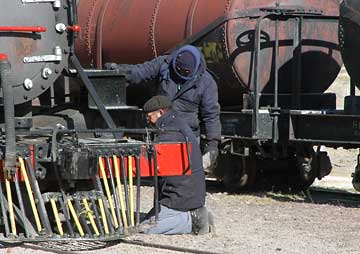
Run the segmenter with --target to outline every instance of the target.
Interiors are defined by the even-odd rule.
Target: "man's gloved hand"
[[[118,64],[114,63],[105,63],[104,68],[104,69],[109,70],[117,70],[118,68]]]
[[[203,167],[206,173],[211,173],[215,170],[217,163],[218,152],[217,141],[216,144],[214,144],[208,143],[205,148],[204,150],[203,161]]]
[[[107,70],[116,70],[117,73],[124,76],[128,80],[131,74],[131,65],[127,64],[123,64],[109,63],[105,63],[104,65],[104,69]]]

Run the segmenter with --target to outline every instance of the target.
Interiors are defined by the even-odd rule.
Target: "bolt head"
[[[49,78],[50,75],[51,77],[52,71],[51,69],[46,67],[46,68],[43,69],[42,73],[42,77],[45,79]]]
[[[62,33],[66,31],[66,25],[62,23],[57,23],[55,26],[55,28],[57,32]]]
[[[28,90],[32,89],[33,85],[33,84],[32,80],[27,78],[26,80],[25,78],[24,84],[24,88]]]

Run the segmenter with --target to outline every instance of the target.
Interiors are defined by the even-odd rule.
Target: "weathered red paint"
[[[186,149],[186,144],[182,143],[165,143],[161,144],[155,144],[154,147],[156,152],[157,160],[157,166],[158,176],[169,176],[190,175],[192,172],[191,168],[189,168],[189,162]],[[148,154],[145,146],[143,146],[140,158],[140,167],[141,177],[151,177],[155,175],[154,170],[154,159],[149,160]],[[137,176],[136,167],[136,158],[133,156],[131,156],[132,164],[132,170],[133,176]],[[125,156],[124,157],[125,172],[128,176],[129,157]],[[113,159],[111,156],[110,160],[110,164],[113,171],[115,170],[113,164]],[[107,177],[110,177],[109,169],[105,166]],[[117,157],[119,167],[121,165],[120,158],[121,157]],[[103,177],[100,171],[99,169],[99,176]],[[105,159],[103,159],[104,164],[106,166]],[[190,151],[191,149],[191,145],[189,145]],[[122,178],[121,172],[120,177]],[[112,173],[115,175],[115,172]]]
[[[150,0],[145,1],[141,0],[122,1],[116,0],[80,0],[78,8],[79,24],[83,29],[77,43],[77,49],[84,64],[96,66],[96,59],[99,54],[103,54],[103,62],[120,62],[137,63],[148,60],[161,53],[170,48],[190,35],[199,31],[218,17],[224,14],[228,1],[212,1],[210,5],[208,0],[176,0],[172,1]]]
[[[172,176],[189,175],[193,172],[189,166],[189,160],[185,143],[163,143],[161,144],[155,144],[154,147],[156,152],[157,162],[157,166],[158,176]],[[148,154],[146,150],[145,144],[141,149],[140,162],[140,169],[141,177],[149,177],[155,175],[154,166],[154,159],[149,160]],[[137,176],[136,167],[136,158],[133,156],[131,156],[132,160],[132,168],[133,176]],[[4,161],[0,160],[0,182],[4,181],[3,162]],[[34,147],[32,144],[30,147],[30,160],[33,165],[34,162]],[[128,175],[128,157],[124,155],[124,162],[126,175]],[[103,157],[103,161],[107,177],[110,177],[109,170],[106,165],[105,159]],[[113,175],[115,176],[115,169],[113,163],[113,159],[114,158],[110,157],[110,164],[113,171]],[[19,169],[17,172],[19,181],[24,181],[24,178]],[[119,167],[121,167],[120,158],[121,157],[117,157]],[[99,169],[99,175],[102,179],[103,176]],[[191,143],[189,145],[190,152],[192,148]],[[119,172],[120,177],[122,178],[121,172]],[[14,181],[13,177],[10,181]],[[28,168],[25,170],[29,170]]]
[[[169,176],[190,175],[192,172],[191,168],[189,168],[189,160],[186,149],[186,144],[182,143],[176,144],[156,144],[155,148],[157,156],[158,172],[158,176]],[[154,176],[154,172],[153,163],[149,163],[149,162],[146,156],[140,156],[140,161],[141,177],[150,176]],[[189,145],[189,149],[191,150],[191,145]],[[136,174],[136,172],[133,173]]]

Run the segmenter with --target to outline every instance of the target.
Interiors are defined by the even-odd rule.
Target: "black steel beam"
[[[289,140],[292,141],[312,142],[328,144],[332,143],[344,146],[357,144],[360,145],[360,116],[354,115],[327,114],[323,115],[315,114],[296,114],[292,113],[290,116],[290,129]],[[295,122],[298,124],[291,124]]]
[[[80,77],[83,82],[89,93],[89,94],[95,103],[100,113],[105,121],[107,125],[110,129],[114,129],[117,127],[116,126],[112,118],[106,109],[94,87],[81,65],[78,59],[74,54],[70,58]],[[121,138],[121,133],[118,133],[114,132],[113,134],[115,138]]]

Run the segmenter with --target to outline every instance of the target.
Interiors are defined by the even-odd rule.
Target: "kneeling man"
[[[183,142],[187,141],[192,144],[191,161],[192,174],[190,175],[159,177],[159,216],[158,221],[154,224],[150,223],[154,220],[154,208],[149,212],[142,223],[144,227],[143,233],[158,234],[186,234],[190,233],[199,234],[207,234],[210,230],[210,223],[212,226],[212,215],[209,222],[209,214],[205,206],[205,179],[201,152],[196,138],[191,129],[184,120],[176,116],[175,112],[171,109],[172,105],[171,100],[165,96],[155,96],[145,103],[143,108],[149,122],[157,128],[165,129],[165,131],[160,133],[156,136],[154,141],[159,142]],[[166,129],[175,129],[180,132],[168,131],[167,133]]]

